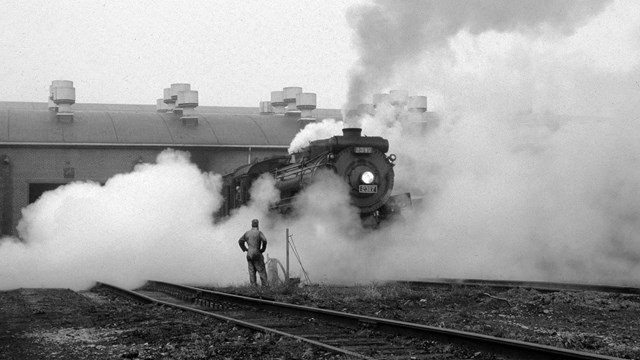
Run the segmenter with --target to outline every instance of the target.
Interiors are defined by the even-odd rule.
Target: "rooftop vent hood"
[[[271,94],[271,105],[273,109],[274,114],[279,115],[284,115],[285,111],[285,107],[288,103],[284,102],[284,97],[283,91],[272,91]]]
[[[73,114],[71,107],[75,102],[76,97],[75,93],[75,89],[73,86],[73,82],[68,80],[54,80],[50,86],[49,99],[49,110],[55,111],[57,120],[67,122],[73,121]]]
[[[392,90],[389,94],[381,93],[373,95],[373,108],[374,112],[383,104],[390,104],[399,112],[406,110],[410,113],[417,113],[421,114],[427,111],[427,96],[408,96],[408,92],[405,90]],[[369,105],[361,104],[360,106],[366,107],[367,111],[372,110]]]
[[[301,113],[296,106],[296,98],[298,94],[302,93],[302,87],[284,87],[283,90],[283,100],[287,105],[285,114],[289,116],[297,116]]]
[[[263,115],[270,115],[274,114],[274,111],[273,106],[272,106],[270,101],[260,101],[259,106],[260,114]]]
[[[405,90],[391,90],[389,94],[391,105],[393,105],[396,109],[401,110],[407,105],[408,101],[408,92]]]
[[[163,88],[163,99],[157,99],[156,108],[157,112],[178,115],[180,115],[180,119],[184,125],[193,126],[198,126],[198,117],[194,110],[199,104],[199,100],[198,91],[191,90],[191,85],[187,83],[174,83],[168,88]]]
[[[182,91],[187,91],[191,90],[190,88],[190,84],[184,83],[173,83],[175,84],[171,84],[170,91],[171,100],[176,104],[174,107],[173,112],[179,115],[183,114],[182,113],[182,108],[178,106],[177,107],[178,93]]]
[[[390,103],[389,94],[383,93],[373,94],[373,107],[377,109],[380,105],[384,104],[388,104]]]
[[[375,113],[375,109],[373,104],[366,103],[362,103],[357,106],[357,111],[360,116],[368,115],[373,116]]]
[[[171,113],[174,111],[175,107],[175,100],[172,99],[171,94],[171,88],[164,88],[163,93],[163,99],[157,99],[159,100],[157,101],[162,100],[166,107],[164,109],[161,105],[159,109],[157,104],[157,111],[160,112],[166,112]]]
[[[182,115],[180,119],[184,125],[194,126],[198,126],[198,118],[195,112],[195,109],[198,105],[198,91],[190,90],[182,90],[177,92],[177,98],[176,102],[179,109],[182,109]]]
[[[413,97],[409,97],[408,108],[409,112],[414,112],[423,113],[427,111],[427,97],[425,96],[411,96]]]
[[[301,111],[300,118],[298,121],[301,128],[303,128],[309,123],[317,121],[313,115],[313,110],[316,109],[316,93],[303,93],[301,92],[296,95],[296,107]]]
[[[169,106],[164,101],[165,99],[163,98],[159,98],[161,99],[157,99],[156,106],[156,108],[157,112],[164,113],[168,112],[169,110]]]

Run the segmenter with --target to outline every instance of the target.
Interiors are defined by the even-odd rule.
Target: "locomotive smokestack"
[[[353,139],[357,139],[361,137],[362,128],[343,128],[343,136],[346,140]]]

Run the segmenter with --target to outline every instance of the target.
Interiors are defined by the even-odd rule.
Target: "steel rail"
[[[243,305],[247,305],[277,312],[285,312],[322,319],[358,329],[364,325],[375,330],[396,335],[405,335],[443,342],[463,345],[493,353],[498,353],[518,359],[583,359],[588,360],[603,359],[612,360],[620,358],[531,343],[456,330],[434,327],[425,325],[329,310],[253,298],[193,287],[157,281],[148,281],[149,286],[170,291],[187,292],[193,297],[207,301],[225,301]]]
[[[142,294],[137,293],[133,291],[122,288],[106,283],[101,282],[97,282],[94,288],[103,288],[107,290],[134,301],[145,304],[157,304],[157,300]]]
[[[392,281],[395,283],[420,286],[420,285],[439,286],[456,286],[454,285],[502,288],[517,288],[534,289],[542,291],[590,291],[610,293],[634,295],[640,295],[640,288],[625,286],[620,286],[589,284],[530,281],[506,280],[463,279],[443,278],[436,278],[434,279],[414,280],[408,281],[404,280]]]
[[[119,295],[138,302],[146,304],[152,304],[165,306],[192,312],[214,318],[221,321],[232,323],[241,327],[265,333],[270,333],[300,341],[305,342],[311,345],[336,353],[349,356],[360,359],[375,360],[373,358],[341,348],[336,347],[317,341],[271,328],[210,312],[153,298],[137,292],[125,289],[106,283],[98,282],[96,285],[97,288],[104,288]],[[174,284],[163,283],[167,285],[172,285]]]

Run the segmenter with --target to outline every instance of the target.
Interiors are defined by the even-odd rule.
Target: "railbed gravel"
[[[64,289],[19,289],[0,293],[0,359],[344,359],[348,358],[318,350],[293,340],[253,332],[198,315],[164,307],[136,304],[100,290],[77,292]],[[276,287],[266,290],[247,287],[218,288],[222,290],[252,296],[262,296],[286,302],[481,333],[494,336],[527,341],[629,359],[640,359],[640,296],[585,292],[560,291],[551,293],[522,289],[499,291],[488,288],[415,288],[401,284],[372,284],[346,287],[325,285],[298,287]],[[454,359],[491,359],[495,356],[464,348],[422,340],[405,339],[430,351],[439,358]],[[355,332],[372,331],[364,329]]]

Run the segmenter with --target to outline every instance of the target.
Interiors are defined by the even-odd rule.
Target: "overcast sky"
[[[0,62],[0,99],[4,101],[46,101],[49,83],[57,79],[73,80],[78,103],[100,103],[154,104],[171,83],[186,82],[199,92],[201,105],[257,106],[260,100],[270,100],[270,92],[288,86],[300,86],[306,91],[318,93],[318,106],[340,108],[345,99],[347,72],[356,57],[350,41],[351,34],[345,16],[347,8],[356,2],[333,0],[298,1],[292,0],[271,2],[261,1],[111,1],[60,1],[11,0],[3,2],[0,23],[2,28]]]
[[[288,86],[301,86],[305,91],[318,93],[318,108],[340,108],[352,97],[366,102],[370,94],[404,86],[413,95],[432,95],[452,81],[452,75],[438,81],[436,72],[443,70],[442,54],[433,52],[444,41],[455,58],[444,69],[451,74],[487,75],[487,69],[512,66],[514,53],[521,47],[523,55],[531,51],[539,59],[526,69],[533,70],[546,66],[545,59],[554,58],[554,69],[570,66],[620,73],[639,66],[640,7],[636,1],[628,0],[581,2],[588,5],[569,6],[563,1],[506,2],[507,6],[488,0],[474,4],[456,1],[441,2],[436,7],[423,2],[382,2],[376,7],[353,9],[370,1],[320,0],[314,1],[279,0],[275,2],[255,1],[98,1],[94,0],[68,1],[4,0],[0,20],[2,35],[0,39],[0,101],[45,102],[52,79],[74,80],[78,103],[154,104],[171,83],[186,82],[199,91],[200,105],[257,106],[260,100],[270,100],[270,92]],[[361,67],[363,79],[349,78],[359,59],[370,61],[399,50],[398,57]],[[393,12],[394,3],[405,8],[392,15],[399,19],[409,19],[398,24],[374,17],[380,12]],[[369,81],[364,100],[350,92],[359,81]],[[438,106],[437,95],[429,101]],[[400,63],[406,59],[414,59],[413,63]],[[389,31],[400,36],[385,36]]]

